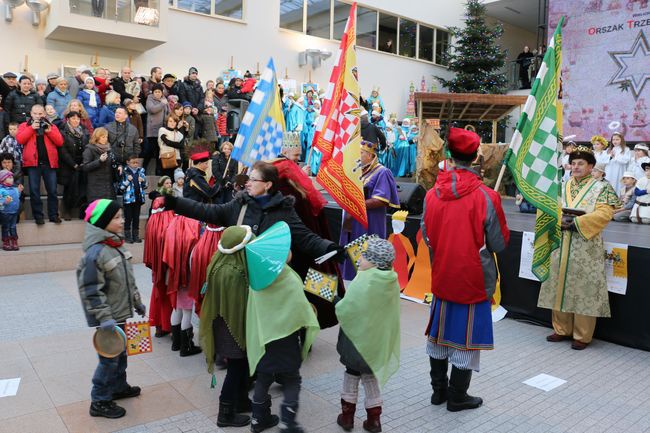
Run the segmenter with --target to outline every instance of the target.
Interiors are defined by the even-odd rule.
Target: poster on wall
[[[650,102],[650,4],[647,0],[549,0],[549,28],[554,29],[562,15],[567,16],[563,30],[562,93],[564,109],[564,135],[577,135],[576,141],[588,141],[595,133],[609,138],[616,131],[623,133],[627,142],[650,141],[650,115],[647,108]]]
[[[539,281],[539,279],[533,274],[532,269],[532,265],[534,249],[534,240],[535,234],[532,232],[522,232],[522,241],[520,261],[519,276],[521,278],[527,279],[535,281]]]
[[[284,90],[284,92],[285,96],[289,94],[290,93],[297,93],[297,84],[296,80],[292,79],[278,79],[278,83],[281,85]]]
[[[605,251],[605,267],[608,289],[609,292],[624,295],[626,294],[627,284],[627,266],[628,246],[624,244],[606,242],[604,243]]]

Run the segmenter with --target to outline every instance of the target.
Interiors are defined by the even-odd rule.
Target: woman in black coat
[[[104,128],[100,127],[95,129],[88,145],[83,153],[83,164],[82,169],[87,175],[87,202],[90,203],[97,199],[115,199],[116,195],[114,185],[114,175],[116,170],[118,170],[118,165],[108,142],[108,131]]]
[[[71,219],[71,212],[82,204],[85,194],[86,176],[82,170],[83,160],[83,153],[89,142],[89,133],[85,127],[81,124],[81,116],[79,112],[71,111],[66,116],[66,122],[62,125],[61,132],[64,139],[63,146],[59,148],[59,166],[57,174],[57,179],[58,183],[64,186],[63,196],[64,214],[66,220]]]
[[[212,173],[217,182],[220,183],[221,188],[218,195],[217,203],[226,203],[232,200],[233,196],[235,177],[237,174],[239,162],[231,157],[233,146],[231,142],[223,142],[220,148],[220,152],[212,157]]]
[[[334,242],[321,238],[306,227],[293,209],[295,200],[291,195],[286,197],[277,191],[278,179],[277,169],[271,164],[259,161],[253,165],[249,180],[246,185],[246,192],[239,192],[234,199],[226,204],[204,204],[191,200],[169,196],[165,197],[165,208],[173,210],[178,214],[216,225],[226,227],[237,225],[249,225],[255,235],[259,235],[279,221],[286,221],[291,231],[292,244],[291,248],[293,252],[314,259],[334,250],[338,251],[336,258],[342,260],[345,255],[345,250]]]

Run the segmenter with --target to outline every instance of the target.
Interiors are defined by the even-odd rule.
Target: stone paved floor
[[[544,341],[547,329],[505,319],[495,325],[496,350],[483,353],[481,373],[475,374],[470,391],[485,398],[485,405],[478,410],[455,413],[428,404],[430,393],[427,358],[423,350],[424,339],[421,335],[427,320],[427,307],[402,301],[402,359],[400,371],[389,381],[384,390],[383,431],[388,432],[541,432],[650,432],[650,353],[596,341],[584,352],[571,351],[568,343],[551,344]],[[153,353],[129,358],[129,382],[143,386],[143,396],[123,403],[129,413],[118,421],[92,418],[87,414],[90,380],[97,360],[91,344],[92,331],[86,327],[78,298],[74,272],[54,273],[0,278],[0,379],[22,377],[17,396],[0,398],[0,433],[112,432],[135,433],[190,432],[245,432],[247,428],[222,430],[215,425],[219,392],[209,388],[210,379],[201,356],[182,359],[170,351],[168,338],[155,339]],[[303,383],[299,420],[309,433],[341,432],[335,422],[343,373],[335,349],[337,328],[320,333],[311,355],[302,367]],[[523,381],[543,372],[567,380],[566,384],[547,392],[524,385]],[[144,295],[149,296],[149,271],[140,264],[136,269],[137,279]],[[281,397],[279,387],[272,389],[274,411],[278,408]],[[359,408],[354,432],[362,432],[363,410]],[[223,371],[216,376],[219,384],[223,379]]]

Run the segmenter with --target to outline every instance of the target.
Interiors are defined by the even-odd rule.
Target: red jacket
[[[482,184],[478,175],[468,169],[452,169],[440,173],[434,186],[426,195],[422,230],[426,240],[431,249],[432,265],[432,292],[437,298],[461,304],[472,304],[481,302],[491,298],[495,290],[497,274],[493,254],[505,249],[509,241],[509,232],[499,196],[494,190]]]
[[[38,166],[38,160],[37,139],[36,132],[26,121],[19,125],[16,138],[23,148],[23,167],[34,167]],[[50,131],[45,133],[44,138],[46,149],[50,164],[50,168],[58,168],[58,147],[62,147],[64,140],[59,130],[55,125],[51,125]]]

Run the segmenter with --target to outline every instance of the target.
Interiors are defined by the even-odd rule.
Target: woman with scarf
[[[90,134],[81,123],[81,114],[73,111],[66,114],[66,122],[60,130],[64,139],[64,144],[59,150],[59,166],[57,174],[57,179],[58,183],[64,186],[63,197],[63,211],[64,219],[70,220],[72,216],[71,212],[82,204],[85,193],[84,189],[86,182],[85,175],[82,170],[83,160],[83,153],[89,142]]]
[[[109,199],[115,199],[116,196],[114,186],[114,174],[118,166],[112,151],[108,142],[108,131],[104,128],[99,128],[95,129],[88,145],[83,152],[83,162],[82,169],[87,175],[87,202],[89,203],[95,200],[104,198]]]
[[[111,122],[115,121],[115,113],[116,109],[120,107],[121,99],[120,94],[114,91],[106,93],[105,104],[101,109],[99,113],[97,122],[96,126],[103,126]]]
[[[182,160],[181,160],[185,137],[178,129],[179,119],[173,114],[168,116],[165,121],[165,125],[159,129],[158,134],[159,157],[161,158],[165,157],[173,152],[176,160],[176,166],[167,168],[162,168],[162,174],[171,178],[173,178],[174,170],[182,164]]]
[[[68,104],[65,110],[64,110],[62,118],[66,118],[67,114],[71,112],[76,112],[80,114],[80,124],[88,131],[89,136],[94,132],[94,128],[91,120],[81,101],[77,99],[72,99]]]
[[[88,114],[88,118],[91,120],[93,127],[99,127],[99,115],[102,107],[99,95],[96,90],[94,79],[91,77],[87,77],[85,81],[83,90],[77,94],[77,98],[82,104],[85,110]]]

